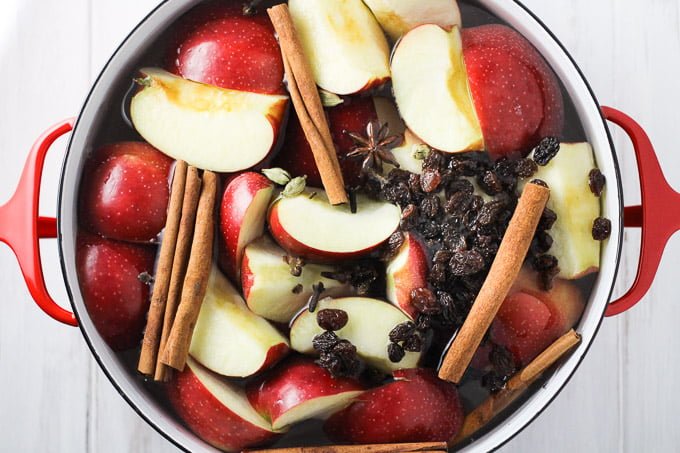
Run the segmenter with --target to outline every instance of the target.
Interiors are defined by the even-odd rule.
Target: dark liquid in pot
[[[165,66],[166,47],[172,30],[168,30],[149,45],[147,53],[137,60],[129,63],[129,76],[120,78],[115,84],[115,93],[101,108],[105,110],[104,119],[94,133],[93,148],[107,143],[130,140],[143,140],[132,127],[128,118],[128,110],[130,98],[135,89],[132,78],[136,76],[136,69],[149,66]],[[321,445],[331,443],[323,434],[322,421],[314,420],[301,423],[295,426],[273,446],[278,447],[310,445]],[[131,379],[135,379],[164,406],[172,413],[172,410],[165,400],[161,386],[144,380],[136,371],[139,350],[119,354],[120,360],[126,365]],[[480,385],[479,376],[469,372],[460,389],[460,395],[467,413],[488,397],[488,392]],[[563,136],[565,142],[580,142],[586,140],[584,131],[571,100],[563,88],[565,107],[565,127]],[[465,26],[469,27],[478,25],[503,22],[473,1],[459,2]],[[550,377],[548,373],[491,423],[477,433],[475,437],[480,437],[503,421],[506,415],[516,410],[534,393],[540,390],[543,383]],[[588,300],[596,279],[596,273],[575,282],[584,296],[584,300]]]

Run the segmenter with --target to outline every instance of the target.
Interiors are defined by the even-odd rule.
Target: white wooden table
[[[540,418],[503,449],[517,452],[626,451],[676,451],[680,448],[678,372],[680,368],[678,321],[680,317],[676,274],[680,258],[680,241],[672,240],[653,289],[640,306],[616,319],[606,319],[591,351],[574,379]],[[54,323],[36,308],[25,289],[12,253],[5,247],[0,247],[0,286],[3,296],[0,320],[0,452],[175,452],[174,447],[143,422],[113,389],[90,355],[79,331]],[[11,195],[31,143],[47,125],[77,113],[89,87],[105,61],[131,28],[154,6],[156,0],[1,0],[0,5],[0,162],[0,201]],[[670,181],[680,182],[680,152],[678,148],[680,53],[680,0],[524,0],[557,34],[579,63],[601,101],[629,112],[647,128]],[[635,165],[628,141],[617,132],[616,143],[624,173],[626,198],[631,204],[640,200]],[[43,214],[54,214],[61,149],[54,149],[46,167],[42,201]],[[66,301],[54,243],[46,242],[43,248],[48,284],[57,300]],[[629,231],[618,293],[622,293],[634,276],[639,235]]]

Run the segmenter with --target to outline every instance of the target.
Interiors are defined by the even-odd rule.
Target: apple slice
[[[327,1],[309,0],[290,0],[288,4],[292,18],[304,51],[318,85],[325,90],[342,95],[346,95],[364,91],[382,84],[390,78],[389,59],[390,47],[377,21],[367,6],[360,0]]]
[[[357,213],[352,213],[347,205],[334,206],[330,204],[325,193],[320,190],[308,188],[298,196],[282,198],[274,203],[269,212],[269,227],[274,239],[289,253],[311,260],[326,261],[352,259],[367,255],[386,241],[399,225],[401,214],[400,208],[392,204],[373,200],[362,195],[357,195]]]
[[[194,330],[190,347],[190,355],[204,366],[224,376],[239,377],[247,377],[273,365],[289,352],[288,341],[268,322],[250,311],[239,294],[217,268],[213,267],[209,280],[207,292],[202,304],[198,319]]]
[[[309,263],[303,266],[301,275],[297,277],[291,274],[290,266],[283,260],[287,253],[265,236],[248,245],[245,250],[242,266],[241,278],[243,294],[249,308],[256,314],[270,320],[281,323],[288,323],[293,317],[308,301],[313,292],[312,285],[322,281],[325,289],[324,295],[343,296],[352,295],[353,291],[350,285],[320,276],[322,272],[331,272],[337,270],[333,267]]]
[[[395,381],[365,392],[360,399],[345,409],[331,416],[324,425],[324,429],[331,439],[336,441],[366,444],[375,443],[426,442],[447,441],[457,434],[462,426],[464,416],[462,404],[455,384],[438,379],[432,369],[403,369],[394,372]]]
[[[220,264],[229,277],[235,282],[239,281],[241,262],[245,247],[251,242],[262,235],[268,207],[270,203],[274,189],[274,184],[264,176],[258,173],[246,172],[232,179],[224,190],[220,210]]]
[[[176,159],[181,159],[198,168],[220,172],[234,172],[252,167],[264,160],[276,144],[279,131],[286,109],[288,100],[287,96],[250,93],[217,87],[183,79],[160,69],[146,68],[141,70],[143,87],[132,99],[130,109],[132,123],[143,138],[164,153]]]
[[[251,405],[242,389],[206,369],[189,357],[185,369],[166,386],[168,398],[176,413],[192,431],[205,441],[217,448],[227,451],[240,451],[247,447],[254,447],[273,440],[278,434],[271,426]]]
[[[302,421],[314,418],[322,418],[339,410],[343,409],[365,390],[364,386],[354,379],[332,376],[327,370],[316,365],[312,359],[301,357],[297,357],[287,361],[246,386],[246,393],[250,402],[256,410],[272,422],[272,426],[276,430],[282,429]]]
[[[390,331],[396,326],[410,320],[403,312],[394,306],[381,300],[361,297],[336,298],[324,298],[318,303],[317,311],[329,308],[342,310],[347,313],[349,319],[347,325],[335,333],[341,338],[348,340],[356,347],[359,357],[371,365],[385,372],[390,373],[396,369],[416,367],[422,354],[408,351],[399,363],[390,362],[387,351]],[[292,349],[305,354],[315,354],[312,342],[314,337],[324,331],[317,323],[316,310],[313,314],[304,309],[292,322],[290,336]]]
[[[428,287],[428,279],[429,261],[425,247],[413,234],[407,233],[403,244],[396,255],[387,263],[386,274],[386,293],[387,299],[413,319],[420,313],[413,305],[411,301],[411,291],[418,288]]]
[[[455,27],[449,32],[436,25],[429,24],[416,27],[405,35],[398,43],[393,55],[391,64],[394,95],[401,115],[410,130],[433,148],[447,152],[459,152],[483,149],[483,137],[470,94],[462,52],[462,44],[459,28]]]
[[[557,214],[557,220],[549,232],[555,241],[549,252],[558,259],[560,269],[559,278],[576,279],[599,269],[601,243],[592,238],[592,226],[595,219],[601,215],[600,199],[591,192],[589,186],[589,172],[596,167],[592,147],[587,143],[562,143],[558,154],[545,166],[539,166],[539,170],[532,178],[538,178],[546,182],[551,189],[551,196],[547,206]]]
[[[403,35],[416,26],[424,24],[433,24],[438,25],[447,30],[451,30],[455,26],[461,26],[461,14],[456,0],[421,0],[417,1],[391,0],[363,0],[373,13],[383,29],[394,42]]]

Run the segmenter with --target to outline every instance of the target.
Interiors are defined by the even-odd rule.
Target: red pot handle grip
[[[650,139],[641,126],[629,116],[615,109],[608,107],[602,107],[602,111],[606,119],[618,125],[625,131],[632,141],[636,156],[640,176],[641,196],[641,205],[626,207],[624,213],[624,226],[642,228],[641,247],[638,271],[633,285],[625,295],[608,306],[605,316],[613,316],[622,313],[636,305],[649,290],[656,274],[665,248],[670,237],[680,229],[680,194],[670,187],[664,175]]]
[[[41,178],[46,154],[55,140],[73,129],[75,119],[68,119],[51,127],[38,138],[30,152],[16,190],[10,200],[0,207],[0,240],[8,245],[15,253],[31,296],[42,310],[57,321],[73,326],[78,326],[74,314],[57,305],[50,296],[45,285],[42,269],[39,245],[39,238],[57,238],[56,218],[40,217],[38,213]]]

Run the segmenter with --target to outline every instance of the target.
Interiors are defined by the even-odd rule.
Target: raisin
[[[442,179],[440,172],[436,169],[424,169],[420,181],[420,185],[423,191],[427,193],[431,193],[436,191],[439,187],[441,183]]]
[[[397,325],[390,331],[389,336],[390,341],[395,343],[399,342],[404,341],[415,333],[416,327],[414,323],[410,321],[408,321]]]
[[[516,171],[516,163],[505,157],[500,159],[495,162],[493,167],[495,172],[500,176],[505,179],[505,178],[509,178],[515,175]]]
[[[468,251],[457,251],[449,262],[449,267],[452,274],[458,276],[464,276],[474,274],[480,271],[484,268],[485,264],[484,260],[480,253],[474,250]]]
[[[424,314],[423,315],[422,313],[418,315],[416,322],[416,330],[421,331],[419,332],[424,332],[428,330],[432,327],[432,316]]]
[[[547,233],[543,231],[538,231],[532,241],[531,246],[531,252],[538,255],[546,253],[549,251],[553,244],[553,238]]]
[[[329,331],[337,331],[343,328],[348,323],[348,314],[344,310],[336,309],[322,309],[317,314],[317,324],[323,329]]]
[[[519,177],[524,178],[528,178],[534,175],[538,170],[538,166],[534,160],[525,158],[518,161],[515,168],[515,174]]]
[[[481,225],[486,226],[490,225],[494,223],[498,220],[500,215],[505,208],[506,210],[506,204],[501,200],[493,200],[483,205],[477,217],[476,222]]]
[[[390,343],[387,348],[389,360],[394,363],[398,363],[402,360],[405,355],[405,351],[399,344],[395,343]]]
[[[436,195],[429,195],[423,199],[420,205],[420,210],[422,214],[429,218],[435,218],[439,212],[440,208],[440,198]]]
[[[420,184],[421,179],[421,175],[413,173],[412,172],[409,176],[408,181],[408,185],[409,189],[413,192],[417,192],[420,191],[421,183]]]
[[[534,184],[547,188],[549,188],[549,185],[544,181],[540,179],[537,178],[532,180],[531,179],[530,183]]]
[[[611,222],[608,218],[599,217],[594,220],[592,230],[592,236],[595,240],[599,241],[603,241],[609,238],[611,234]]]
[[[429,281],[436,284],[445,282],[446,278],[446,264],[442,263],[435,263],[432,267],[429,274]]]
[[[496,195],[504,191],[503,185],[497,174],[492,171],[487,171],[478,179],[481,189],[489,195]]]
[[[472,195],[474,192],[474,186],[469,180],[465,179],[458,179],[449,184],[446,189],[446,195],[448,199],[452,194],[456,193],[463,192],[468,195]]]
[[[554,269],[558,267],[558,261],[556,257],[552,255],[545,254],[537,257],[533,260],[533,266],[535,270],[539,271],[545,271]]]
[[[419,335],[415,334],[412,335],[404,341],[402,346],[405,351],[412,352],[421,352],[423,348],[423,340]]]
[[[546,207],[543,212],[538,225],[537,230],[541,231],[550,230],[554,225],[557,219],[557,214],[552,210]]]
[[[293,286],[292,293],[295,294],[300,294],[303,290],[304,288],[302,284],[297,284],[294,288]]]
[[[412,290],[410,295],[412,304],[419,312],[427,314],[435,314],[439,312],[439,306],[435,294],[430,289],[422,287]]]
[[[333,348],[340,340],[339,337],[333,332],[327,331],[322,333],[315,336],[312,341],[313,348],[318,352],[331,351]]]
[[[423,169],[434,169],[441,170],[446,164],[446,160],[445,156],[441,153],[436,151],[431,151],[425,158],[423,162]]]
[[[589,186],[591,191],[595,196],[600,197],[603,191],[606,184],[606,179],[599,169],[595,168],[590,171],[589,176]]]
[[[435,254],[433,258],[433,263],[438,264],[445,264],[449,262],[449,261],[453,256],[453,252],[449,250],[438,250]]]
[[[301,276],[305,262],[303,258],[287,255],[283,256],[284,261],[289,265],[291,275],[297,277]]]
[[[421,232],[423,236],[427,239],[432,239],[437,238],[441,235],[442,231],[441,230],[441,226],[438,222],[434,221],[423,222]]]
[[[449,214],[454,215],[461,214],[468,208],[472,201],[472,196],[462,191],[452,194],[448,199],[445,206],[445,211]]]
[[[555,137],[547,137],[542,139],[538,146],[534,149],[533,153],[533,159],[538,165],[543,166],[547,165],[552,159],[556,156],[560,149],[560,144],[559,140]]]

